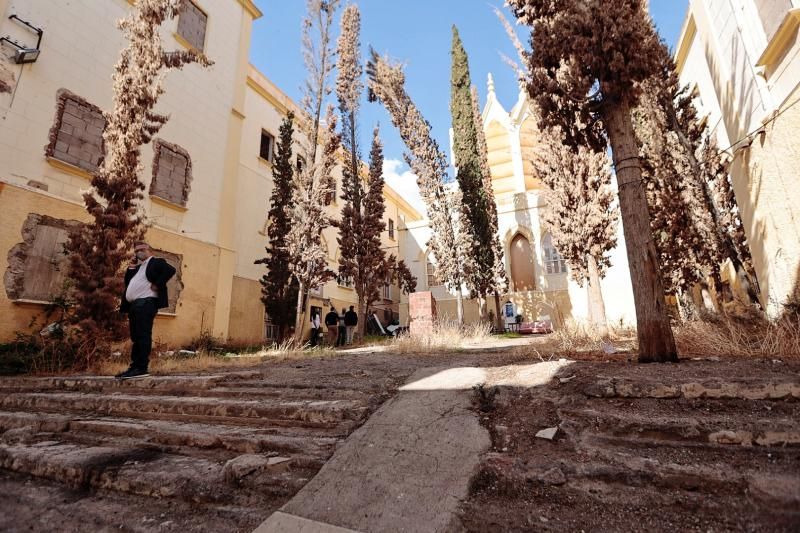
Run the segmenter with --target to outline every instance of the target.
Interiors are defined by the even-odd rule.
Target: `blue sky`
[[[487,73],[494,75],[497,97],[508,110],[516,103],[518,91],[513,72],[500,58],[500,52],[514,58],[515,52],[492,10],[493,5],[502,6],[503,1],[469,0],[362,0],[357,2],[362,12],[362,45],[365,56],[369,46],[406,64],[407,90],[433,127],[433,133],[443,148],[448,148],[451,25],[456,24],[469,57],[472,81],[478,88],[482,102],[485,101]],[[251,48],[251,62],[298,103],[305,74],[300,47],[301,21],[305,11],[305,0],[254,0],[265,16],[255,22]],[[364,101],[360,117],[363,158],[368,152],[371,132],[376,122],[380,122],[385,151],[387,181],[406,196],[414,196],[413,177],[405,173],[408,169],[402,161],[404,147],[382,105]],[[652,14],[660,33],[671,47],[677,40],[689,0],[650,0]],[[518,35],[526,43],[528,34],[527,28],[518,27]]]

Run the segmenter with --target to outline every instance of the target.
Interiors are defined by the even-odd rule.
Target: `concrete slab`
[[[490,368],[463,367],[421,369],[415,372],[394,398],[385,403],[368,421],[345,441],[315,477],[281,509],[281,515],[267,520],[257,529],[257,533],[275,533],[294,530],[283,525],[287,515],[307,519],[326,527],[333,525],[367,533],[388,531],[429,532],[447,532],[460,529],[457,517],[460,502],[467,497],[470,480],[478,468],[480,456],[490,448],[489,434],[480,424],[476,413],[471,409],[474,386],[479,384],[527,387],[543,385],[552,379],[560,369],[572,362],[563,359],[558,361]]]
[[[358,533],[350,529],[330,525],[300,517],[279,511],[272,515],[255,530],[254,533],[267,533],[279,531],[283,533]]]
[[[441,373],[444,369],[424,369],[415,373],[408,382],[412,384],[436,375],[438,390],[431,390],[434,382],[428,381],[424,390],[406,389],[385,404],[358,430],[351,435],[322,469],[281,511],[292,515],[367,533],[389,531],[436,532],[451,528],[461,500],[467,497],[469,482],[478,465],[480,455],[490,447],[490,437],[471,410],[471,387],[486,376],[471,369]],[[286,531],[268,520],[256,531],[263,533]]]

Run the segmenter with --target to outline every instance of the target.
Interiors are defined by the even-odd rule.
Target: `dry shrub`
[[[720,356],[800,358],[800,321],[795,317],[788,316],[774,322],[770,322],[760,317],[751,317],[747,319],[726,317],[685,322],[674,329],[679,352],[682,356]]]
[[[164,374],[187,373],[234,367],[252,367],[263,361],[263,357],[252,354],[230,356],[204,352],[199,352],[193,355],[183,356],[159,356],[152,358],[149,369],[152,374]],[[130,361],[127,355],[100,361],[91,367],[92,373],[99,375],[114,375],[128,368]]]
[[[636,348],[636,329],[621,322],[617,324],[609,324],[607,336],[603,336],[599,330],[591,324],[569,320],[561,327],[556,330],[549,338],[553,345],[553,351],[558,352],[569,353],[603,351],[627,351]]]
[[[429,332],[415,334],[405,333],[394,338],[388,345],[389,351],[401,354],[423,354],[459,351],[472,345],[487,342],[491,337],[492,328],[491,324],[480,323],[461,325],[451,321],[435,322]]]
[[[183,351],[153,352],[150,363],[150,372],[155,375],[198,372],[210,370],[249,367],[256,366],[268,359],[285,359],[329,356],[338,353],[331,349],[321,348],[310,349],[306,346],[297,347],[291,339],[282,343],[253,350],[252,347],[247,347],[247,351],[239,351],[228,345],[231,351],[220,350],[219,345],[212,343],[213,348],[209,350],[204,348],[197,351]],[[98,362],[91,367],[91,371],[99,375],[113,375],[126,369],[130,363],[128,351],[124,351],[110,358]],[[192,345],[198,345],[193,341]]]

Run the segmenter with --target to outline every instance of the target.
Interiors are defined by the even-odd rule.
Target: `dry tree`
[[[73,285],[75,306],[71,320],[84,334],[99,341],[119,337],[121,316],[117,311],[123,290],[123,280],[120,273],[135,241],[142,239],[146,231],[146,223],[141,204],[145,187],[140,178],[141,164],[141,147],[149,142],[169,118],[154,111],[159,98],[164,93],[163,82],[165,71],[179,69],[188,64],[196,63],[207,67],[213,63],[203,55],[194,51],[165,51],[160,34],[164,22],[178,16],[182,0],[138,0],[127,17],[117,23],[128,43],[121,53],[113,74],[113,108],[104,114],[106,124],[103,137],[105,155],[98,169],[92,174],[91,189],[82,196],[91,220],[71,233],[66,246],[69,256],[69,276]]]

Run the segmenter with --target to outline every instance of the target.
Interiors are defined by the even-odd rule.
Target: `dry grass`
[[[746,320],[729,318],[715,320],[693,321],[684,323],[675,328],[675,336],[680,356],[719,356],[746,357],[800,358],[800,321],[796,319],[785,318],[776,322],[771,322],[758,318]]]
[[[553,350],[557,352],[569,353],[586,352],[605,352],[628,351],[636,348],[636,328],[622,324],[616,325],[609,325],[607,335],[603,335],[598,329],[589,324],[568,321],[565,325],[558,329],[551,335],[550,339],[553,344]]]
[[[158,375],[199,372],[212,370],[251,367],[256,366],[267,360],[276,360],[315,357],[323,357],[335,354],[334,350],[326,348],[318,348],[310,349],[306,346],[298,347],[292,342],[286,342],[281,344],[263,347],[259,350],[246,352],[221,352],[202,350],[192,353],[182,354],[178,352],[166,354],[154,353],[151,358],[149,370],[151,374]],[[129,350],[123,350],[121,354],[111,359],[99,361],[90,367],[91,372],[98,375],[114,375],[125,370],[130,364],[128,356]]]
[[[394,353],[403,354],[427,354],[434,353],[439,354],[449,352],[458,352],[472,345],[488,342],[491,338],[491,324],[471,324],[461,326],[454,322],[444,321],[434,324],[430,331],[423,334],[403,334],[392,339],[387,345],[387,350]]]
[[[195,355],[184,357],[166,356],[152,358],[149,370],[154,375],[197,372],[223,368],[252,367],[262,362],[263,357],[253,354],[226,356],[202,352]],[[121,358],[116,358],[97,362],[90,369],[91,373],[99,375],[114,375],[127,369],[130,362]]]

